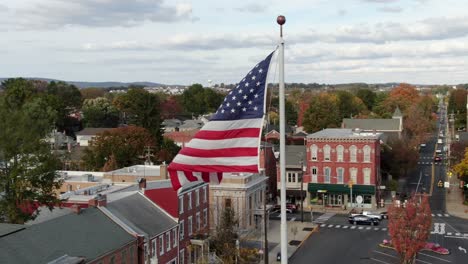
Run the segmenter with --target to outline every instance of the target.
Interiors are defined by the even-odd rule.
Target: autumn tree
[[[304,128],[307,132],[312,133],[318,131],[322,129],[327,128],[339,127],[341,123],[340,115],[338,105],[338,99],[336,95],[327,93],[321,93],[312,97],[309,103],[309,107],[305,113],[303,123]]]
[[[104,89],[100,88],[88,87],[90,88],[85,88],[80,90],[81,96],[83,100],[90,99],[94,99],[100,97],[105,97],[103,96],[107,93],[106,92]]]
[[[173,118],[177,115],[182,113],[183,111],[182,106],[179,101],[177,97],[173,96],[168,96],[163,100],[161,108],[161,115],[163,119],[166,119]]]
[[[297,119],[297,110],[294,104],[291,100],[285,100],[285,115],[286,123],[289,125],[296,125]],[[271,100],[271,104],[270,109],[276,112],[277,113],[279,113],[279,97],[277,96],[273,96]]]
[[[453,167],[455,171],[459,178],[465,182],[468,182],[468,148],[466,148],[464,154],[464,158],[457,164]]]
[[[362,89],[358,89],[356,92],[356,96],[361,99],[369,111],[371,111],[374,106],[376,98],[376,93],[369,89],[363,88]]]
[[[220,257],[223,261],[223,263],[235,263],[236,256],[238,255],[238,251],[236,245],[236,241],[238,238],[238,234],[234,229],[238,223],[238,219],[236,218],[234,210],[230,207],[225,207],[221,213],[221,218],[219,223],[216,227],[216,232],[211,242],[210,243],[210,247],[215,251],[216,255]]]
[[[409,144],[407,139],[403,138],[401,139],[397,139],[390,141],[384,151],[381,155],[382,167],[384,168],[397,178],[402,177],[406,177],[410,171],[416,167],[419,158],[419,154],[418,150]]]
[[[59,159],[50,150],[50,146],[43,140],[54,127],[56,112],[48,103],[44,97],[38,96],[33,84],[27,80],[18,78],[5,81],[2,85],[5,89],[0,98],[0,122],[2,126],[0,133],[0,222],[5,222],[21,224],[36,217],[38,213],[33,206],[37,203],[48,206],[50,210],[58,200],[55,192],[62,184],[56,172],[59,167]]]
[[[389,233],[391,237],[391,241],[400,258],[400,263],[405,264],[415,263],[417,254],[425,245],[428,238],[429,238],[432,218],[429,203],[428,196],[424,195],[425,196],[413,196],[409,199],[404,207],[396,204],[391,205],[388,209],[388,225]]]
[[[358,115],[362,112],[367,109],[362,100],[351,93],[347,91],[341,90],[342,91],[337,91],[336,94],[338,98],[338,105],[340,116],[340,121],[344,118],[349,118]]]
[[[154,146],[154,139],[147,129],[135,126],[128,126],[111,129],[99,134],[90,142],[90,146],[84,151],[83,162],[85,169],[102,171],[105,169],[110,170],[134,165],[143,163],[139,157],[144,153],[145,146]]]

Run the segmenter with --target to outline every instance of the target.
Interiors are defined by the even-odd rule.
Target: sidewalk
[[[464,205],[463,204],[463,191],[457,186],[459,182],[459,180],[455,177],[450,177],[449,180],[450,184],[450,188],[447,190],[446,197],[446,209],[449,214],[452,215],[456,216],[461,218],[468,219],[468,206]]]
[[[310,222],[303,222],[303,223],[296,221],[287,221],[288,245],[288,257],[291,257],[295,252],[310,235],[314,232],[317,225]],[[269,224],[268,237],[269,245],[274,245],[274,247],[269,250],[269,263],[277,263],[277,253],[281,251],[280,221],[270,221]],[[297,241],[298,245],[294,246],[288,244],[292,241]],[[294,230],[298,230],[295,236],[294,234]],[[306,230],[303,229],[306,228]]]

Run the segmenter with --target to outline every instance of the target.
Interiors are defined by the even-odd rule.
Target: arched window
[[[329,161],[331,160],[330,155],[331,157],[331,147],[329,145],[325,145],[323,149],[324,153],[324,159],[325,161]]]
[[[344,152],[344,147],[342,145],[338,145],[336,149],[337,149],[337,162],[343,162],[344,160],[344,156],[343,158]]]
[[[311,156],[311,160],[313,161],[317,161],[318,153],[318,149],[317,144],[316,146],[315,144],[310,147]]]
[[[371,155],[371,149],[367,144],[366,147],[365,145],[363,149],[364,155],[364,162],[371,162],[370,153]]]
[[[357,147],[353,145],[350,148],[350,162],[357,162]]]
[[[317,183],[317,174],[318,170],[317,167],[311,167],[311,173],[312,179],[312,183]]]

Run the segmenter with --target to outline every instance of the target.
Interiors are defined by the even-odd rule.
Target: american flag
[[[239,172],[258,173],[258,158],[260,138],[265,108],[267,77],[273,52],[257,65],[231,90],[208,123],[203,126],[200,131],[196,133],[194,137],[176,156],[168,167],[168,169],[173,187],[175,191],[185,184],[193,181],[220,182],[224,172],[234,173]]]

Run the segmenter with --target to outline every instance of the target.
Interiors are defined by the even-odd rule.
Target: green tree
[[[340,121],[344,118],[348,118],[352,116],[355,116],[359,114],[366,109],[366,107],[363,103],[361,99],[355,96],[351,93],[347,91],[342,90],[342,91],[335,92],[338,98],[338,106],[340,114]]]
[[[93,99],[86,99],[83,103],[82,109],[83,115],[83,122],[85,127],[117,127],[119,123],[119,117],[120,113],[111,103],[107,98],[101,97]]]
[[[161,104],[160,99],[157,94],[150,93],[145,90],[140,88],[129,89],[127,93],[117,96],[113,103],[123,114],[126,119],[125,121],[129,124],[145,128],[154,136],[156,146],[158,150],[162,142],[161,111]]]
[[[369,89],[360,89],[356,91],[356,96],[359,97],[366,106],[369,111],[370,111],[373,109],[376,99],[376,93]]]
[[[102,97],[106,94],[106,91],[105,90],[101,88],[97,88],[89,87],[90,88],[85,88],[80,90],[81,96],[83,100],[89,99],[93,99],[97,98]]]
[[[306,111],[304,115],[304,119],[303,124],[304,128],[307,132],[312,133],[320,130],[326,128],[330,128],[339,127],[341,122],[339,110],[338,105],[338,99],[336,95],[332,94],[325,93],[321,93],[312,97],[311,101],[309,103],[309,107]]]
[[[82,159],[84,167],[89,170],[101,170],[99,171],[110,170],[130,166],[143,163],[140,157],[143,153],[146,146],[154,146],[154,140],[152,135],[145,128],[133,126],[128,126],[111,129],[97,135],[90,145],[85,151]]]
[[[285,101],[285,113],[286,123],[289,125],[296,125],[297,123],[298,116],[298,112],[296,108],[294,103],[290,100],[292,99],[288,99],[286,100]],[[278,111],[277,113],[279,113],[279,96],[275,96],[272,98],[271,107],[274,109]]]
[[[187,89],[182,93],[180,101],[182,105],[184,112],[189,115],[195,115],[195,116],[203,114],[215,112],[220,105],[224,97],[224,96],[220,94],[209,88],[205,88],[200,84],[194,84]]]
[[[36,217],[39,212],[34,210],[36,204],[47,205],[51,210],[58,201],[54,191],[62,185],[55,171],[59,168],[59,159],[51,153],[49,145],[43,140],[53,128],[56,112],[43,97],[33,96],[35,92],[30,82],[24,79],[9,79],[2,84],[5,90],[0,99],[0,122],[3,126],[0,130],[0,191],[2,198],[0,202],[0,221],[21,224]]]
[[[79,90],[76,86],[68,84],[64,82],[55,82],[53,81],[48,84],[46,92],[47,100],[50,106],[54,108],[57,113],[56,121],[55,122],[58,129],[63,130],[69,130],[73,122],[69,116],[73,112],[79,110],[81,106],[81,94]]]
[[[238,239],[238,235],[234,229],[235,226],[237,226],[238,222],[233,209],[230,207],[225,207],[221,214],[220,224],[216,228],[216,233],[210,243],[211,248],[215,251],[216,255],[220,257],[223,261],[223,263],[235,263],[236,256],[238,255],[238,251],[236,245],[236,240]]]

